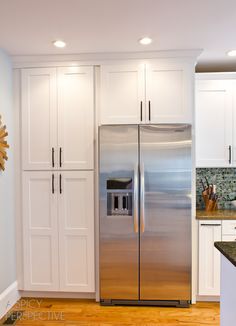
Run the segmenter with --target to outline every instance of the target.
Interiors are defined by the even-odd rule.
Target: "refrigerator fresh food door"
[[[190,300],[191,266],[191,170],[192,166],[191,159],[191,127],[188,125],[152,125],[148,126],[140,126],[140,300]]]
[[[139,288],[139,232],[138,199],[139,195],[138,158],[138,125],[120,125],[118,126],[101,126],[99,131],[100,161],[100,224],[100,295],[101,301],[106,300],[120,299],[125,300],[138,300]]]

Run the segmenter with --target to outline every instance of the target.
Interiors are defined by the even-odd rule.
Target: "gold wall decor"
[[[1,118],[1,114],[0,116],[0,170],[5,170],[5,160],[9,159],[8,158],[6,152],[6,148],[9,148],[9,146],[6,141],[5,138],[8,134],[6,130],[6,126],[2,124]]]

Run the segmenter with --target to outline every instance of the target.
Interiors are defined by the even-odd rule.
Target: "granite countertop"
[[[201,220],[236,220],[236,210],[220,210],[210,211],[200,210],[196,210],[196,219]]]
[[[236,268],[236,242],[215,242],[215,247],[231,262]]]

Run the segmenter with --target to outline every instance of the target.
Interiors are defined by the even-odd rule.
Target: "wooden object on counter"
[[[207,180],[207,187],[206,189],[202,181],[204,190],[202,191],[202,195],[205,205],[205,210],[208,211],[213,211],[218,209],[217,203],[218,199],[218,195],[215,193],[216,187],[215,185],[209,185],[209,184]]]
[[[196,213],[196,219],[201,220],[236,220],[236,210],[219,210],[211,211],[201,210],[197,210]]]

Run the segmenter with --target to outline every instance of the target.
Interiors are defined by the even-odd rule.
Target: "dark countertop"
[[[196,219],[201,220],[236,220],[236,210],[220,210],[210,211],[200,210],[196,210]]]
[[[215,242],[215,247],[231,262],[236,268],[236,242]]]

